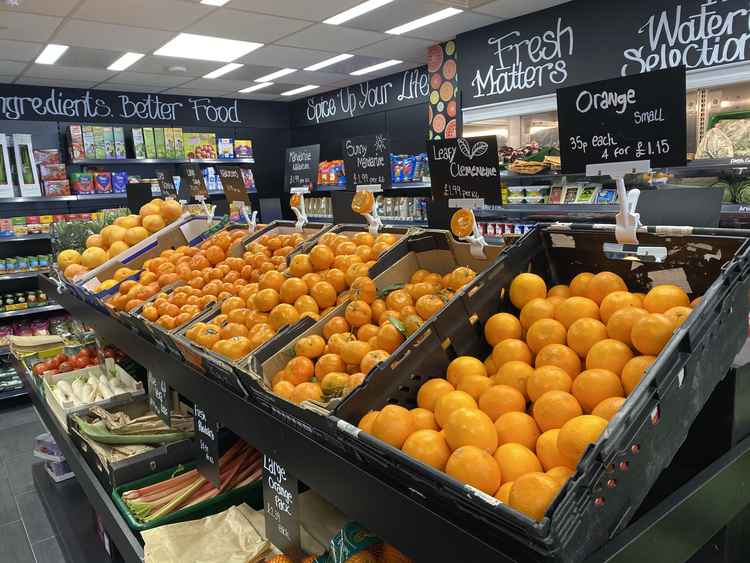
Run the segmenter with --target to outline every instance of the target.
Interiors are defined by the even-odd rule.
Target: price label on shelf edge
[[[197,468],[204,477],[217,488],[220,486],[220,469],[219,462],[220,458],[219,437],[219,424],[210,416],[206,410],[201,407],[196,403],[193,408],[194,413],[195,435],[195,442],[198,450],[196,454],[197,464]]]
[[[460,138],[427,141],[427,151],[431,176],[431,191],[434,200],[470,200],[483,199],[487,205],[501,205],[501,192],[497,146],[497,139],[494,135],[484,137]]]
[[[149,402],[151,410],[167,425],[171,427],[171,391],[168,385],[161,377],[151,372],[148,372],[148,383]]]
[[[298,508],[298,482],[296,478],[288,473],[285,467],[269,456],[263,455],[263,495],[266,530],[266,535],[273,545],[283,553],[295,560],[301,559],[304,555],[301,550]]]
[[[668,69],[557,89],[557,103],[561,157],[562,173],[584,173],[587,165],[649,160],[653,168],[685,165],[687,153],[685,67]]]

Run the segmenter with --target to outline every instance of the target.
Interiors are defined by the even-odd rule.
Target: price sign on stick
[[[319,143],[314,145],[291,147],[286,149],[284,188],[286,192],[289,192],[291,187],[302,186],[307,186],[312,190],[317,183],[320,149]]]
[[[156,171],[162,197],[165,198],[169,197],[173,198],[177,198],[177,191],[171,177],[161,170]]]
[[[190,194],[195,198],[200,197],[208,198],[208,193],[204,181],[202,171],[198,165],[184,165],[183,182],[189,190]]]
[[[289,474],[285,468],[271,457],[264,455],[263,468],[263,494],[265,513],[266,535],[274,546],[294,560],[299,560],[305,555],[301,552],[298,505],[298,482],[296,478]]]
[[[562,170],[566,173],[585,173],[587,165],[603,165],[621,162],[650,161],[650,167],[684,166],[686,162],[686,80],[684,67],[669,69],[569,87],[557,90],[557,101]]]
[[[240,167],[235,166],[220,166],[218,169],[225,195],[228,202],[238,201],[250,205],[249,199]]]
[[[194,406],[194,417],[196,444],[198,449],[197,456],[197,467],[200,473],[211,483],[218,488],[220,485],[220,469],[219,464],[220,456],[218,431],[219,429],[219,424],[209,416],[206,410],[201,407],[196,403]]]
[[[148,372],[148,382],[149,402],[151,410],[160,417],[163,422],[171,427],[171,391],[168,385],[161,377],[151,372]]]
[[[497,140],[495,136],[447,139],[427,142],[427,150],[431,176],[432,194],[433,200],[449,200],[453,199],[472,200],[483,200],[484,204],[501,205],[501,193],[497,147]]]
[[[344,164],[347,181],[347,188],[352,190],[359,184],[379,184],[385,189],[391,188],[390,146],[389,138],[382,134],[377,134],[350,138],[343,141],[342,147],[344,158]]]

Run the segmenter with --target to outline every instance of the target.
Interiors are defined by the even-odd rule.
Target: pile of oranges
[[[272,392],[296,404],[306,400],[327,401],[333,398],[344,396],[360,385],[369,371],[379,363],[386,360],[399,346],[427,320],[440,310],[453,294],[477,275],[469,268],[461,266],[444,275],[421,269],[416,271],[404,287],[385,292],[384,299],[378,297],[376,285],[372,279],[362,276],[352,281],[349,292],[352,299],[346,307],[343,316],[333,316],[323,325],[322,334],[312,334],[301,338],[294,344],[294,356],[271,380]]]
[[[284,326],[294,324],[304,317],[318,319],[349,298],[350,289],[356,290],[367,281],[373,286],[367,288],[375,296],[374,283],[366,277],[375,258],[394,244],[398,238],[391,234],[383,234],[378,237],[362,232],[350,236],[328,233],[321,236],[320,240],[307,254],[303,253],[293,256],[287,267],[285,256],[288,252],[276,254],[282,257],[276,268],[264,267],[264,260],[269,249],[266,245],[277,246],[272,239],[259,239],[258,244],[265,249],[249,248],[245,255],[255,250],[252,265],[259,264],[257,268],[247,270],[249,283],[243,285],[236,294],[217,296],[221,306],[221,312],[207,323],[197,323],[186,332],[186,337],[198,345],[236,361],[270,339]]]
[[[359,427],[416,459],[478,489],[534,519],[541,520],[553,499],[574,471],[586,448],[595,441],[637,385],[676,329],[690,315],[699,298],[691,302],[686,292],[674,285],[656,285],[646,294],[629,292],[620,275],[606,272],[578,274],[569,285],[557,285],[548,289],[542,277],[527,272],[516,276],[509,289],[510,302],[520,311],[519,316],[504,312],[491,316],[484,325],[484,336],[493,352],[483,360],[468,356],[459,356],[448,365],[445,378],[429,379],[418,391],[416,408],[409,410],[395,404],[367,413],[359,422]]]

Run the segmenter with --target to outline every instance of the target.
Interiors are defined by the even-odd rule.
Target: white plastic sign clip
[[[460,237],[461,240],[470,244],[470,252],[474,258],[482,259],[486,259],[487,257],[484,249],[487,245],[486,241],[479,230],[477,221],[473,210],[484,207],[484,199],[480,198],[452,198],[448,200],[448,207],[452,209],[466,209],[471,213],[472,221],[472,234],[465,237]]]
[[[203,208],[204,212],[207,217],[207,222],[209,226],[212,224],[214,214],[216,207],[212,205],[207,204],[204,196],[196,196],[196,200],[200,203]]]
[[[641,226],[639,214],[635,212],[640,193],[639,189],[633,189],[629,192],[626,191],[624,180],[625,174],[632,174],[649,172],[651,168],[649,159],[641,161],[631,161],[615,163],[592,164],[586,165],[586,176],[599,176],[608,175],[615,180],[617,189],[619,210],[616,216],[615,236],[619,244],[638,244],[636,230]]]
[[[295,206],[290,207],[297,217],[295,228],[298,231],[302,231],[303,226],[308,223],[305,206],[304,194],[308,192],[308,188],[305,186],[301,187],[292,187],[290,190],[291,193],[299,196],[300,200],[299,208]]]
[[[371,213],[366,213],[362,214],[368,224],[368,232],[374,236],[378,234],[379,230],[384,226],[378,214],[377,205],[374,205]],[[362,191],[374,193],[379,193],[383,191],[381,184],[368,184],[364,185],[357,185],[356,189],[357,193]]]

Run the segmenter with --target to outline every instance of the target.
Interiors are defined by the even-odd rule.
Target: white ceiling
[[[280,93],[305,84],[318,84],[320,88],[297,97],[334,89],[423,64],[429,45],[453,38],[460,33],[559,4],[568,0],[399,0],[337,26],[322,24],[324,20],[365,0],[231,0],[221,8],[200,4],[200,0],[19,0],[18,7],[10,7],[0,0],[0,83],[10,83],[194,95],[289,101],[295,97],[281,97]],[[179,32],[193,33],[263,43],[262,47],[237,60],[243,67],[218,79],[202,79],[203,75],[223,65],[219,63],[155,56],[151,54]],[[465,10],[461,14],[399,36],[384,34],[386,30],[442,9],[452,5]],[[238,94],[238,90],[251,85],[255,79],[286,67],[300,69],[272,86],[249,94]],[[48,42],[71,46],[55,65],[40,65],[33,62]],[[145,53],[145,57],[125,71],[117,73],[105,69],[126,51]],[[349,72],[389,59],[403,60],[402,64],[363,76],[351,76]],[[345,52],[356,56],[316,72],[301,71],[305,67]],[[172,66],[184,67],[184,72],[169,71]]]

